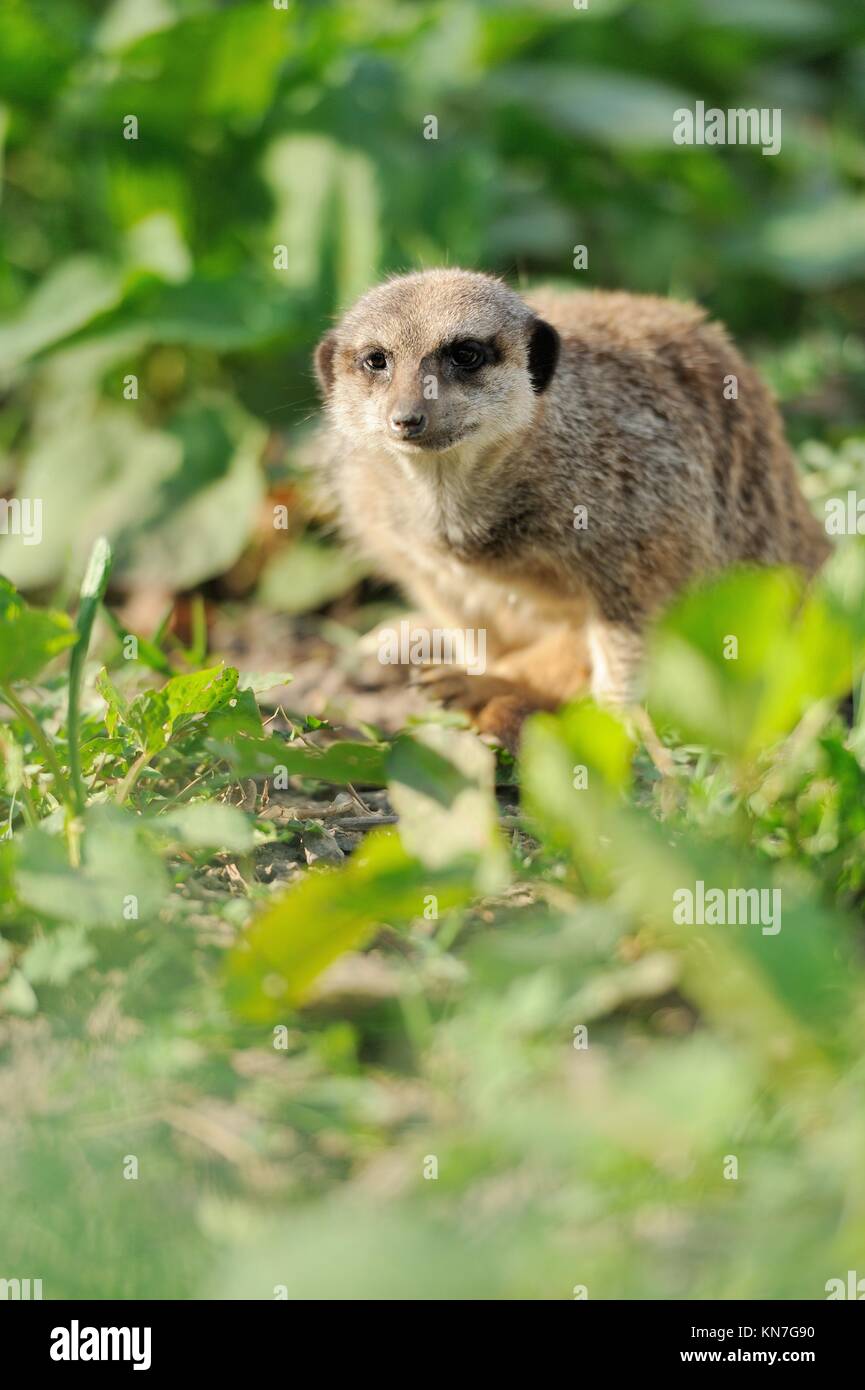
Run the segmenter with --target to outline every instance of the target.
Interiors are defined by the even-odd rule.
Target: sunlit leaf
[[[406,853],[397,836],[384,830],[371,834],[345,867],[308,876],[253,922],[229,958],[227,979],[228,997],[236,1011],[246,1017],[261,1020],[284,1018],[285,1012],[301,1002],[318,976],[343,952],[361,945],[383,924],[398,926],[422,914],[430,893],[436,897],[440,911],[466,901],[472,893],[471,877],[462,869],[432,871]]]
[[[77,641],[78,634],[71,620],[63,613],[29,607],[8,581],[0,577],[0,684],[33,679],[57,655]]]

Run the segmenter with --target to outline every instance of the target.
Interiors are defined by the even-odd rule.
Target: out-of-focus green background
[[[221,3],[216,0],[6,0],[0,16],[0,126],[5,146],[2,194],[0,486],[45,499],[45,540],[38,547],[0,536],[0,568],[23,588],[66,593],[96,532],[108,531],[120,552],[114,580],[184,589],[232,569],[254,536],[265,492],[289,472],[302,424],[317,407],[310,351],[332,315],[385,272],[446,262],[499,271],[519,282],[536,279],[697,296],[759,354],[788,406],[793,435],[838,442],[860,418],[865,394],[865,352],[859,334],[865,306],[865,20],[860,0],[594,0],[582,11],[567,0],[288,0]],[[755,148],[674,146],[673,111],[696,103],[783,109],[783,146],[774,159]],[[327,581],[290,562],[284,548],[251,571],[266,596],[303,608],[329,597]],[[572,268],[576,245],[588,247],[588,269]],[[438,120],[437,140],[423,138],[429,115]]]

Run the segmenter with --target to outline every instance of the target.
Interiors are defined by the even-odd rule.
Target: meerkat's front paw
[[[517,750],[522,726],[529,713],[555,708],[555,703],[526,688],[495,675],[476,675],[451,667],[434,667],[420,671],[416,682],[432,697],[448,706],[462,709],[470,715],[478,732],[494,737],[514,754]]]
[[[439,665],[419,668],[413,676],[412,683],[422,687],[429,696],[449,707],[454,706],[462,709],[469,713],[476,713],[496,697],[512,692],[514,688],[511,682],[491,675],[473,674],[462,668],[448,665]]]
[[[429,629],[429,620],[419,613],[410,612],[399,614],[373,627],[360,637],[353,649],[353,676],[363,685],[370,688],[394,685],[405,681],[410,668],[410,662],[402,659],[399,643],[399,635],[402,630],[421,635]]]

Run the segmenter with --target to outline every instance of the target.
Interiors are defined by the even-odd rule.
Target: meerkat
[[[764,384],[718,325],[696,304],[621,292],[540,290],[522,297],[497,278],[458,269],[436,269],[394,278],[366,293],[318,343],[314,363],[325,405],[325,475],[344,531],[385,577],[401,587],[430,623],[485,632],[490,662],[484,676],[442,668],[433,673],[440,696],[471,711],[478,725],[513,748],[526,713],[555,707],[588,689],[599,702],[623,704],[638,700],[641,657],[648,623],[685,585],[735,564],[789,564],[811,575],[826,558],[830,544],[802,495],[778,410]]]

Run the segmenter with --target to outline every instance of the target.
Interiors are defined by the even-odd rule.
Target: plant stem
[[[44,762],[53,775],[58,798],[68,805],[73,805],[71,789],[50,741],[32,713],[18,698],[9,687],[0,687],[0,696],[27,728],[40,751]]]
[[[28,824],[32,829],[38,825],[38,817],[33,800],[31,789],[25,775],[20,789],[21,793],[21,801],[25,818]]]
[[[142,752],[134,761],[124,779],[118,788],[116,795],[116,803],[121,806],[128,798],[140,774],[155,754],[146,752]]]
[[[86,792],[81,771],[79,734],[80,718],[80,697],[84,671],[84,666],[96,613],[106,588],[112,561],[111,548],[103,537],[94,543],[81,589],[77,620],[78,640],[71,653],[68,698],[67,731],[69,754],[69,766],[75,809],[81,815],[86,807]]]

